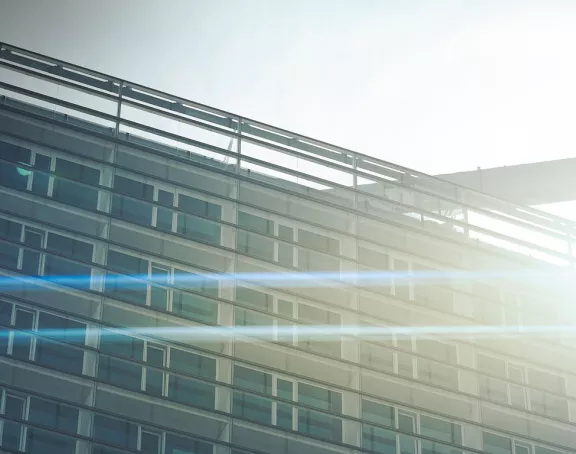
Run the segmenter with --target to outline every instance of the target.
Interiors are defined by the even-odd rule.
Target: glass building
[[[568,329],[576,318],[569,304],[576,252],[576,229],[573,223],[528,207],[521,207],[384,161],[8,45],[0,47],[0,453],[306,454],[359,453],[412,454],[550,454],[576,452],[576,344]]]

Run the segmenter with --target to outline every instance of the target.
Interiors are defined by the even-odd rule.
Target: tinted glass
[[[118,175],[114,176],[114,191],[120,193],[128,195],[150,201],[153,201],[154,186],[137,181]]]

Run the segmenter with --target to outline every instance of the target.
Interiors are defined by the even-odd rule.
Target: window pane
[[[64,431],[70,433],[77,433],[77,428],[79,411],[77,409],[53,402],[38,398],[32,397],[30,401],[29,413],[28,420],[34,423],[55,429]]]
[[[273,261],[274,259],[274,240],[245,231],[239,230],[237,232],[237,247],[238,251],[264,260]]]
[[[31,151],[32,150],[15,145],[8,142],[0,141],[0,155],[3,159],[14,162],[29,163],[31,158]]]
[[[108,330],[102,329],[101,334],[100,347],[101,351],[142,361],[143,357],[143,351],[144,343],[142,340],[112,331]]]
[[[215,398],[215,386],[210,384],[187,378],[176,376],[171,374],[169,377],[169,397],[177,402],[205,408],[214,408]]]
[[[20,166],[10,163],[5,162],[0,160],[0,185],[22,191],[27,189],[28,180],[31,173],[30,167],[26,165],[20,165]]]
[[[273,307],[272,308],[273,300],[272,295],[259,291],[244,287],[238,286],[236,288],[236,301],[240,302],[247,305],[263,310],[272,311]]]
[[[216,359],[199,355],[189,352],[173,348],[170,351],[170,368],[176,371],[211,379],[215,379],[216,375]]]
[[[339,254],[339,241],[320,234],[319,234],[302,229],[298,229],[298,242],[299,244],[313,249],[317,249],[334,254]]]
[[[135,391],[140,391],[142,386],[142,366],[114,358],[100,355],[99,361],[98,376],[99,379],[117,386]]]
[[[376,423],[376,424],[394,427],[394,423],[395,419],[394,414],[394,408],[390,406],[366,400],[362,399],[362,419],[367,421]]]
[[[179,193],[178,200],[178,205],[179,209],[193,215],[197,215],[207,217],[216,220],[221,220],[221,206],[185,195]]]
[[[61,276],[65,279],[61,283],[67,286],[84,289],[89,289],[91,284],[91,267],[77,263],[58,257],[50,255],[45,255],[45,263],[44,276]]]
[[[84,182],[91,185],[99,185],[100,170],[96,169],[59,158],[56,158],[56,173],[65,177],[68,178]]]
[[[0,238],[4,238],[16,242],[20,242],[21,233],[22,225],[19,223],[12,221],[6,219],[0,218]]]
[[[173,217],[173,211],[162,207],[157,207],[157,214],[156,227],[161,230],[165,231],[170,232],[172,231]]]
[[[258,216],[240,211],[239,210],[238,217],[238,226],[257,232],[265,234],[274,235],[274,221],[268,220]]]
[[[388,254],[386,254],[368,249],[364,247],[360,246],[358,250],[358,259],[362,264],[367,265],[375,269],[384,271],[390,269],[389,264],[389,258]]]
[[[424,415],[421,415],[420,420],[420,434],[443,441],[452,443],[461,444],[461,428],[459,425],[428,416]]]
[[[148,274],[148,260],[143,259],[109,249],[107,263],[109,267],[117,271],[129,274]]]
[[[61,344],[49,341],[41,338],[37,338],[36,347],[36,361],[38,364],[54,368],[61,371],[74,374],[81,374],[83,369],[83,364],[84,354],[82,350]]]
[[[341,442],[342,436],[342,421],[338,418],[337,418],[310,410],[305,410],[301,408],[298,411],[298,431],[304,434],[330,441],[337,442]]]
[[[134,424],[123,421],[118,419],[110,418],[106,416],[95,414],[94,417],[94,438],[99,441],[135,450],[137,446],[138,427]]]
[[[216,324],[218,316],[218,304],[217,302],[193,293],[185,293],[174,289],[172,308],[173,312],[197,321],[210,324]]]
[[[385,429],[369,426],[364,424],[362,431],[362,447],[371,451],[384,454],[396,454],[396,434]]]
[[[130,222],[144,226],[150,226],[152,223],[152,214],[153,206],[146,202],[130,198],[122,195],[114,194],[113,197],[111,214],[113,215]]]
[[[272,401],[263,397],[252,395],[237,391],[234,391],[233,408],[233,414],[236,416],[242,417],[253,421],[265,424],[271,424],[272,408]]]
[[[154,186],[147,184],[124,177],[119,175],[114,175],[114,191],[119,193],[128,195],[149,201],[153,201]]]
[[[318,408],[339,413],[341,412],[342,404],[342,397],[340,393],[304,383],[298,383],[298,402]]]
[[[82,184],[67,180],[61,179],[54,179],[53,198],[57,200],[72,206],[93,210],[97,210],[98,193],[97,189],[88,187]]]
[[[493,454],[512,454],[512,449],[511,441],[509,438],[485,432],[483,434],[483,449],[486,453]]]
[[[107,273],[106,278],[106,287],[105,289],[108,294],[114,298],[116,298],[141,305],[145,305],[148,291],[147,283],[145,281],[129,278],[125,276]]]
[[[267,394],[272,394],[272,376],[269,374],[240,366],[235,365],[234,370],[234,384],[243,388]]]
[[[52,432],[30,427],[27,430],[27,452],[31,454],[60,453],[63,454],[72,454],[75,452],[76,444],[75,440]]]
[[[67,256],[85,261],[92,261],[93,245],[89,243],[71,238],[51,232],[49,231],[47,241],[47,250],[59,253]]]
[[[190,439],[168,433],[166,434],[165,449],[166,454],[212,454],[213,450],[213,445],[209,443]]]
[[[220,225],[208,220],[180,213],[179,212],[177,220],[177,232],[193,240],[203,241],[214,244],[220,244],[221,238],[221,227]]]
[[[159,434],[152,433],[150,432],[142,431],[141,438],[141,445],[140,449],[143,453],[148,454],[158,454],[160,449],[160,438]]]
[[[15,245],[0,242],[0,266],[4,266],[15,269],[18,263],[19,247]]]

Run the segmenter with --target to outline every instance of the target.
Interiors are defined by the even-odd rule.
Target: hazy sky
[[[0,0],[0,40],[279,126],[433,174],[576,156],[576,57],[576,1],[509,1],[311,0],[259,1],[133,0]]]

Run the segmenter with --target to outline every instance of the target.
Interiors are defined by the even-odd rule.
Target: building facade
[[[550,454],[576,452],[576,343],[569,335],[536,328],[571,323],[570,285],[553,279],[559,271],[570,273],[574,270],[576,230],[567,220],[490,197],[371,157],[7,45],[0,47],[0,453],[302,454],[361,453],[410,454]]]

